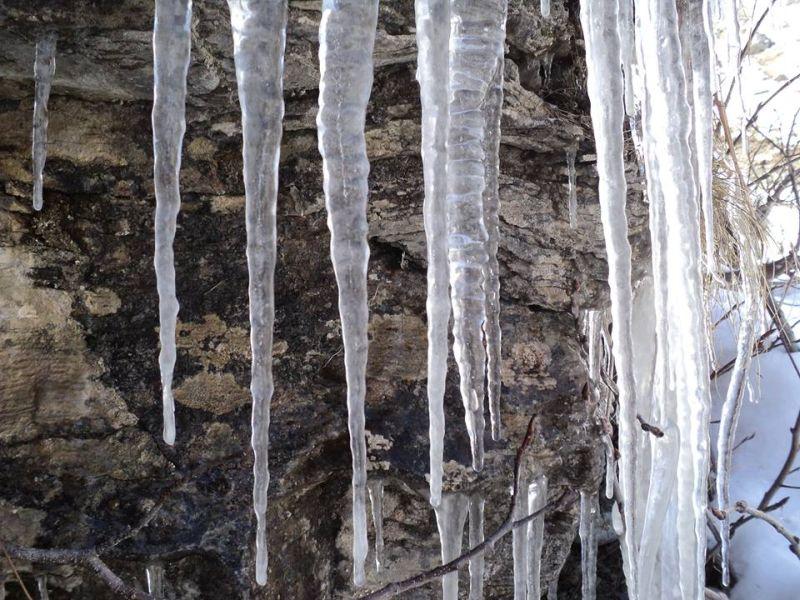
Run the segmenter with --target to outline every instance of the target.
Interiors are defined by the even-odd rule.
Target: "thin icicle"
[[[427,279],[428,358],[427,362],[430,456],[430,503],[435,506],[441,501],[443,450],[445,423],[443,401],[447,371],[448,345],[448,331],[450,311],[446,210],[446,140],[448,121],[448,107],[447,86],[449,34],[449,0],[417,0],[415,6],[418,52],[417,78],[419,82],[422,110],[422,153],[425,194],[423,209],[428,258]]]
[[[373,80],[372,54],[377,22],[378,0],[323,0],[320,30],[320,91],[317,121],[320,153],[323,159],[323,182],[331,239],[331,255],[339,291],[339,304],[345,360],[352,469],[353,572],[355,585],[363,585],[365,578],[364,566],[368,549],[366,519],[366,449],[364,427],[364,408],[368,336],[367,272],[369,253],[366,211],[367,206],[369,165],[364,130],[367,105]]]
[[[286,0],[229,0],[239,98],[242,115],[244,179],[246,199],[247,254],[249,277],[250,338],[251,342],[252,446],[254,453],[254,507],[257,518],[256,553],[256,580],[261,585],[266,585],[268,564],[266,511],[269,481],[268,454],[270,403],[274,388],[272,370],[272,349],[274,314],[274,276],[276,256],[276,210],[278,186],[278,167],[284,107],[282,82],[285,41]]]
[[[620,57],[624,80],[624,104],[626,114],[630,117],[635,117],[636,113],[635,97],[633,80],[634,78],[635,48],[633,0],[618,0],[619,4],[618,13],[618,24],[620,40]]]
[[[471,549],[484,541],[484,510],[485,500],[481,495],[473,494],[469,499],[469,545]],[[483,600],[483,581],[484,575],[485,559],[482,553],[470,559],[469,564],[470,583],[469,596],[469,600]]]
[[[0,581],[0,600],[6,600],[6,583],[5,579],[1,580]]]
[[[716,272],[716,263],[714,252],[714,228],[712,174],[713,168],[713,112],[712,108],[713,80],[712,46],[713,42],[713,29],[708,1],[695,0],[686,3],[686,17],[682,22],[682,26],[688,29],[687,34],[690,50],[692,74],[692,105],[694,118],[693,129],[698,183],[701,196],[705,236],[705,257],[707,269],[711,272]]]
[[[486,297],[486,319],[484,325],[487,359],[487,387],[492,437],[495,441],[502,438],[502,428],[500,404],[501,388],[501,347],[499,266],[497,256],[499,241],[499,159],[501,119],[503,96],[504,58],[501,50],[495,72],[484,101],[485,129],[484,146],[485,186],[483,192],[483,216],[487,234],[487,261],[484,267],[484,286]],[[504,13],[502,26],[504,39],[506,15]]]
[[[148,593],[154,597],[157,600],[164,598],[164,567],[158,564],[149,564],[146,568],[146,574]]]
[[[482,330],[486,316],[483,270],[488,260],[486,243],[488,238],[483,215],[483,195],[486,184],[484,144],[485,136],[484,103],[497,71],[502,64],[505,16],[505,0],[451,0],[448,95],[450,120],[447,138],[447,212],[449,267],[453,317],[454,354],[460,375],[460,387],[471,448],[473,469],[480,470],[483,465],[485,351]]]
[[[684,598],[703,598],[704,588],[706,508],[707,502],[709,385],[700,259],[701,253],[698,226],[700,215],[695,186],[689,137],[691,126],[678,29],[678,16],[675,4],[643,2],[640,6],[642,65],[648,92],[649,112],[645,138],[656,158],[647,177],[659,183],[660,193],[650,199],[651,203],[661,204],[666,224],[666,256],[669,322],[669,360],[673,374],[677,403],[677,420],[680,437],[677,477],[677,542],[680,563],[678,577]],[[654,247],[662,244],[662,238],[653,239]]]
[[[49,595],[47,587],[47,574],[41,574],[36,576],[36,580],[39,600],[49,600]]]
[[[577,228],[577,199],[576,176],[576,169],[575,165],[576,157],[576,150],[573,148],[566,151],[568,183],[568,202],[569,220],[570,228],[574,229]]]
[[[527,527],[526,537],[528,562],[527,567],[526,587],[528,600],[539,600],[541,596],[541,566],[543,545],[544,523],[544,515],[542,514],[531,520]],[[547,501],[547,478],[542,475],[537,477],[529,486],[528,499],[528,514],[532,514],[545,506]]]
[[[383,505],[384,485],[383,481],[379,479],[368,481],[368,487],[375,540],[375,565],[377,573],[381,573],[384,566],[384,546],[383,523]]]
[[[547,596],[547,600],[557,600],[558,596],[558,575],[556,578],[551,581],[548,586]]]
[[[632,291],[631,286],[631,251],[627,236],[625,172],[623,158],[623,85],[620,64],[620,41],[617,33],[618,15],[616,2],[583,1],[581,7],[581,21],[585,37],[587,60],[587,86],[591,102],[591,115],[595,133],[601,214],[608,258],[612,321],[613,352],[617,373],[619,413],[620,483],[626,507],[625,515],[629,570],[628,590],[632,600],[638,598],[636,587],[636,545],[633,537],[635,530],[635,456],[637,427],[631,332]]]
[[[514,591],[514,600],[526,600],[527,596],[528,568],[528,527],[518,527],[512,530],[512,547]],[[514,500],[513,517],[515,521],[525,518],[528,514],[530,487],[525,480],[521,479],[518,485],[517,494]]]
[[[56,66],[55,58],[56,50],[56,39],[55,34],[49,34],[37,41],[34,68],[35,91],[32,136],[32,156],[33,208],[38,211],[42,209],[43,203],[43,173],[46,159],[47,149],[48,119],[48,101]]]
[[[546,18],[550,16],[551,10],[551,0],[540,0],[540,7],[541,15]]]
[[[160,348],[159,363],[161,375],[163,410],[163,438],[171,446],[175,440],[175,422],[172,383],[176,354],[175,332],[179,306],[176,296],[173,244],[180,205],[179,179],[183,138],[186,126],[185,119],[186,79],[190,60],[192,0],[156,0],[153,41],[154,59],[154,99],[152,117],[154,156],[154,183],[156,200],[155,223],[155,255],[154,259],[159,299],[159,328]]]
[[[464,525],[469,511],[469,504],[467,499],[462,493],[443,494],[440,504],[434,507],[441,546],[441,554],[442,564],[446,564],[460,555],[462,551]],[[442,577],[442,600],[458,600],[458,572],[454,571]]]
[[[580,491],[580,507],[579,534],[581,542],[581,550],[582,600],[594,600],[596,596],[596,572],[597,550],[596,521],[598,510],[599,512],[597,494]]]

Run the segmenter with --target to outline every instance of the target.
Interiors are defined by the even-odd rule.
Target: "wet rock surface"
[[[157,357],[157,297],[152,266],[153,197],[150,121],[152,86],[152,0],[1,0],[0,5],[0,455],[0,534],[6,541],[40,547],[91,547],[120,535],[158,507],[156,518],[106,556],[124,580],[143,586],[146,563],[164,563],[169,598],[353,598],[350,582],[350,468],[341,341],[314,121],[318,94],[317,34],[320,2],[291,0],[286,59],[286,116],[281,155],[275,345],[270,460],[270,583],[257,589],[253,577],[252,457],[249,448],[249,345],[240,126],[227,6],[222,0],[196,0],[182,177],[183,202],[175,245],[180,312],[175,390],[178,438],[174,448],[163,445]],[[512,0],[509,13],[501,169],[501,264],[503,351],[503,442],[487,441],[487,466],[479,476],[467,469],[469,449],[453,363],[448,374],[445,489],[484,494],[488,532],[505,518],[513,454],[532,413],[539,416],[530,461],[549,477],[552,497],[567,487],[596,487],[602,472],[600,441],[586,395],[577,316],[581,309],[607,304],[605,255],[600,224],[576,5],[555,3],[550,19],[541,19],[537,2]],[[433,511],[427,503],[427,403],[425,389],[425,245],[421,211],[423,193],[412,1],[382,2],[375,55],[376,73],[367,121],[370,174],[370,355],[366,417],[371,476],[385,479],[384,520],[387,571],[369,570],[370,587],[437,565],[439,548]],[[57,70],[52,92],[43,212],[30,209],[30,141],[35,37],[53,29],[58,33]],[[547,516],[543,578],[549,582],[567,557],[577,528],[575,510]],[[68,566],[48,570],[52,598],[111,598],[115,595],[90,573]],[[486,596],[507,599],[512,590],[510,535],[487,560]],[[565,152],[578,148],[578,228],[568,228]],[[645,254],[646,208],[632,191],[630,205],[634,251]],[[409,598],[438,598],[438,582],[405,595]],[[42,568],[18,564],[29,586]],[[566,581],[561,597],[576,597]],[[23,597],[12,582],[9,597]]]

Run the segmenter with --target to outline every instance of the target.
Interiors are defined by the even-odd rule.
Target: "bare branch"
[[[761,519],[770,525],[780,534],[789,541],[789,548],[800,560],[800,537],[792,533],[777,519],[771,515],[765,512],[749,506],[745,501],[738,501],[735,505],[737,512],[751,516],[751,517]]]

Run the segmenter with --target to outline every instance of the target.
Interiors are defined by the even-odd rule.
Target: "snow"
[[[250,337],[251,342],[252,446],[254,453],[254,507],[257,518],[256,553],[256,580],[261,585],[266,585],[268,565],[266,519],[269,479],[268,457],[270,404],[274,388],[272,370],[272,350],[274,315],[274,277],[276,254],[276,211],[278,184],[278,171],[283,111],[283,58],[285,43],[286,6],[284,2],[261,2],[257,0],[229,0],[239,98],[242,114],[244,180],[246,199],[247,252],[249,280]]]
[[[159,364],[161,376],[163,412],[163,438],[171,446],[175,441],[175,423],[172,381],[176,357],[175,333],[179,306],[176,296],[173,244],[180,205],[179,179],[183,138],[186,127],[185,118],[186,81],[190,57],[192,0],[156,0],[153,38],[154,64],[154,99],[152,115],[154,158],[154,183],[156,200],[155,223],[155,252],[154,261],[159,299],[159,333],[160,345]]]
[[[450,308],[446,212],[446,177],[447,87],[449,32],[449,0],[416,0],[415,7],[417,32],[418,60],[417,78],[419,82],[422,110],[422,152],[425,195],[423,210],[428,260],[427,277],[428,356],[427,369],[427,387],[429,414],[430,465],[430,503],[436,507],[441,500],[443,450],[445,423],[443,404],[447,367]]]
[[[54,35],[47,35],[37,41],[34,65],[35,92],[32,137],[32,157],[33,171],[32,175],[33,189],[33,208],[38,211],[42,209],[43,203],[43,174],[47,152],[48,110],[47,106],[55,70],[56,39]]]
[[[367,460],[364,426],[364,409],[368,339],[367,271],[369,254],[366,208],[367,204],[369,163],[366,156],[365,125],[366,110],[373,79],[372,53],[377,22],[378,0],[323,0],[320,30],[320,90],[317,122],[320,152],[323,158],[323,183],[331,240],[331,255],[339,291],[339,310],[341,319],[347,387],[348,422],[352,460],[353,571],[355,585],[362,585],[365,580],[364,566],[368,549],[366,515]]]

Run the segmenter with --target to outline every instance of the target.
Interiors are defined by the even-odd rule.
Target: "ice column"
[[[244,178],[246,201],[247,254],[249,277],[250,338],[251,342],[252,446],[254,453],[254,506],[257,519],[256,552],[256,580],[261,585],[266,585],[268,564],[266,520],[267,498],[269,481],[268,454],[270,403],[274,388],[272,372],[272,349],[274,314],[274,276],[276,256],[276,210],[278,187],[278,167],[284,108],[282,83],[285,40],[286,0],[229,0],[239,98],[242,115]]]
[[[35,92],[32,137],[32,154],[33,208],[38,211],[42,209],[43,203],[43,174],[47,151],[48,117],[48,101],[53,78],[55,73],[56,38],[54,34],[48,34],[37,41],[34,68]]]
[[[320,30],[320,90],[317,122],[320,152],[323,159],[323,182],[331,239],[331,255],[339,291],[339,304],[345,360],[350,439],[352,458],[353,527],[353,564],[355,585],[363,584],[365,577],[364,568],[367,552],[366,501],[366,449],[364,427],[364,407],[368,336],[367,266],[369,257],[367,215],[368,177],[369,167],[364,130],[367,105],[373,79],[372,53],[377,22],[378,0],[323,0]]]
[[[172,392],[172,381],[176,355],[175,331],[179,307],[176,295],[173,244],[180,205],[179,178],[183,138],[186,126],[185,120],[186,79],[190,58],[191,37],[190,33],[192,0],[156,0],[153,41],[154,59],[154,99],[152,117],[154,156],[154,183],[156,200],[155,223],[155,255],[154,259],[159,299],[160,350],[159,361],[161,376],[163,408],[163,438],[171,446],[175,440],[174,402]]]
[[[447,84],[449,33],[449,0],[417,0],[415,6],[418,54],[417,78],[419,82],[422,108],[422,153],[425,194],[423,209],[427,248],[427,297],[428,341],[427,386],[429,413],[430,464],[430,501],[435,507],[441,500],[443,448],[445,428],[443,401],[447,368],[450,307],[447,244],[446,199],[446,139],[448,120]]]

